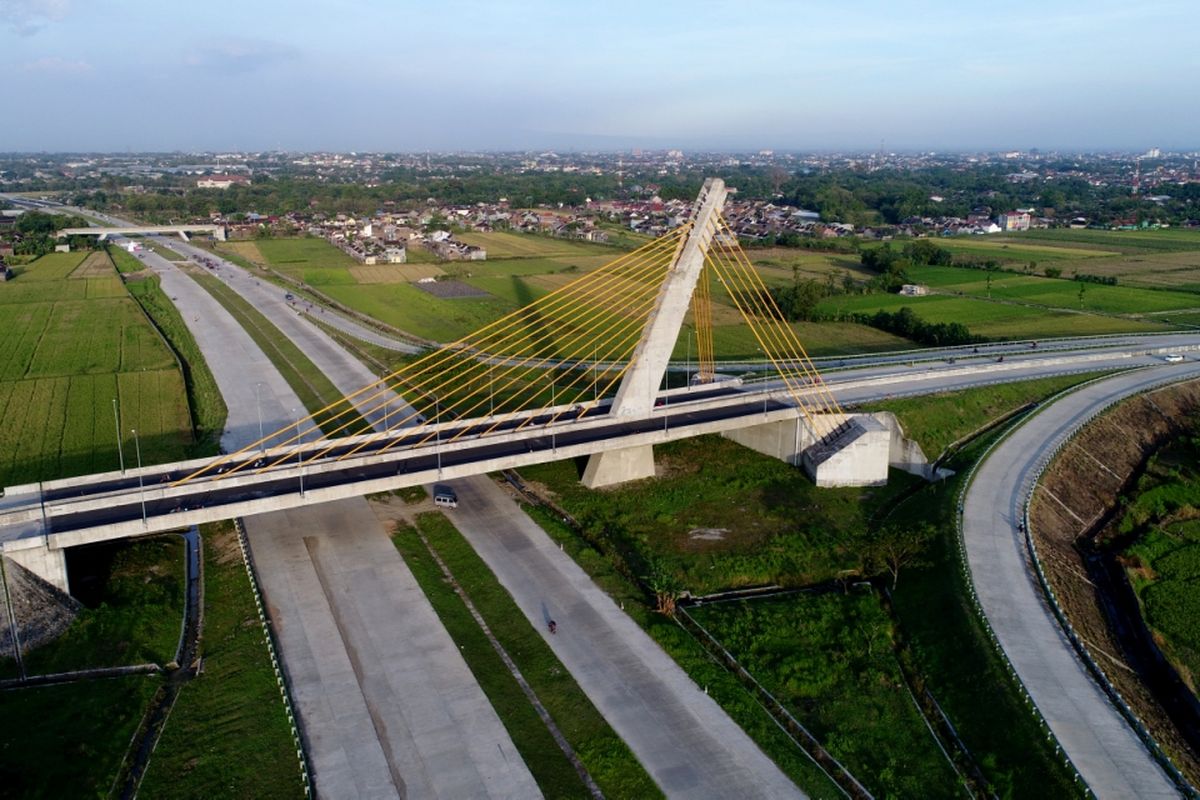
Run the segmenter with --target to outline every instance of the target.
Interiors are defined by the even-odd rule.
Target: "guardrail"
[[[1120,403],[1170,385],[1198,379],[1194,376],[1186,379],[1168,378],[1114,399],[1094,411],[1070,431],[1061,435],[1048,455],[1040,462],[1031,479],[1025,497],[1022,516],[1025,542],[1043,592],[1060,627],[1112,704],[1130,725],[1150,754],[1160,765],[1181,791],[1193,797],[1200,797],[1200,790],[1193,786],[1165,753],[1137,714],[1125,701],[1119,690],[1109,680],[1106,674],[1091,654],[1082,637],[1077,634],[1066,612],[1059,603],[1055,592],[1044,570],[1032,532],[1030,510],[1034,493],[1046,470],[1066,447],[1092,422]]]
[[[961,572],[966,584],[967,593],[979,619],[993,646],[1007,668],[1010,676],[1047,738],[1054,743],[1055,753],[1063,758],[1064,763],[1074,774],[1074,779],[1087,797],[1094,798],[1098,797],[1082,778],[1078,769],[1047,722],[1031,696],[1000,642],[977,596],[967,555],[963,527],[963,514],[966,494],[980,465],[984,463],[993,450],[1006,440],[1019,426],[1020,422],[1015,423],[986,448],[966,474],[958,496],[956,516],[957,539]],[[1032,416],[1040,410],[1066,394],[1112,376],[1103,376],[1058,393],[1045,401],[1028,416]]]

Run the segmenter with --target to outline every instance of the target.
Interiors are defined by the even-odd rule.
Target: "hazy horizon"
[[[462,0],[409,9],[359,0],[338,5],[210,2],[201,6],[162,8],[146,0],[0,0],[0,66],[9,76],[4,92],[13,122],[0,138],[0,152],[467,152],[681,150],[716,152],[983,152],[1032,149],[1070,153],[1200,149],[1200,119],[1186,83],[1200,64],[1189,37],[1200,25],[1200,6],[1179,0],[1132,4],[1107,0],[1064,12],[1025,0],[970,12],[945,0],[923,0],[900,10],[881,0],[837,10],[805,2],[710,2],[638,4],[621,0],[586,10],[543,1],[503,4]]]

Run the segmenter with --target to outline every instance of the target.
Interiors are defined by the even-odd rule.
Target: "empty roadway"
[[[1034,572],[1025,538],[1017,526],[1023,517],[1024,504],[1040,464],[1053,453],[1059,443],[1101,407],[1167,379],[1200,377],[1200,364],[1191,362],[1123,374],[1088,385],[1048,405],[1006,437],[981,463],[968,490],[962,513],[963,534],[971,577],[980,604],[1000,644],[1037,707],[1089,787],[1101,798],[1178,798],[1179,793],[1085,667],[1052,612]]]

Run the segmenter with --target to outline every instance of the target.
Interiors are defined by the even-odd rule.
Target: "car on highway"
[[[1176,353],[1169,353],[1171,354],[1166,354],[1163,358],[1164,361],[1170,363],[1176,363],[1184,361],[1183,355]]]
[[[433,501],[436,506],[448,508],[456,508],[458,504],[458,499],[455,491],[452,487],[441,484],[435,484],[433,492]]]

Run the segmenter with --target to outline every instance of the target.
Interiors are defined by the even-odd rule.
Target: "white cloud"
[[[6,26],[19,35],[26,36],[32,35],[51,23],[58,22],[65,18],[70,10],[72,0],[0,0],[0,18]]]
[[[80,60],[68,60],[57,57],[44,57],[21,65],[22,71],[51,75],[66,76],[64,75],[76,76],[90,74],[95,70],[90,63]]]

